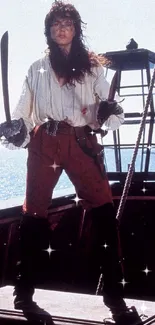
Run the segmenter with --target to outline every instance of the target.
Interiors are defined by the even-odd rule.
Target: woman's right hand
[[[19,147],[21,146],[25,139],[27,134],[27,130],[24,122],[22,118],[21,118],[17,120],[12,120],[9,122],[5,122],[0,124],[0,137],[4,137],[7,141],[7,142],[12,143],[16,146]]]

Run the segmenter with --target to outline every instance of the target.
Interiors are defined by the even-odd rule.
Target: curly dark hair
[[[92,66],[96,66],[100,64],[100,58],[96,55],[88,50],[84,42],[84,38],[83,33],[82,26],[86,25],[81,19],[80,14],[72,4],[66,3],[62,1],[55,1],[45,19],[45,34],[48,47],[48,51],[51,64],[52,67],[58,76],[65,78],[66,83],[74,84],[75,80],[81,83],[86,72],[87,73],[92,76]],[[56,18],[68,18],[68,17],[72,19],[75,29],[75,35],[73,39],[71,49],[68,55],[66,56],[54,40],[51,39],[50,28],[52,24]]]

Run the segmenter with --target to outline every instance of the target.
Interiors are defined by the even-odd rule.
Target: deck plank
[[[104,318],[110,317],[109,309],[104,305],[102,300],[102,296],[98,296],[92,295],[71,293],[65,292],[46,290],[36,289],[34,296],[34,301],[49,314],[56,319],[59,318],[73,318],[77,320],[77,321],[82,319],[91,323],[98,322],[102,322]],[[20,319],[24,317],[22,311],[14,310],[13,301],[13,286],[6,286],[1,288],[0,289],[0,311],[2,314],[9,315],[9,314],[16,318]],[[155,302],[151,301],[124,299],[129,307],[135,306],[139,315],[144,314],[149,317],[153,316],[155,313]],[[142,309],[145,305],[145,311]]]

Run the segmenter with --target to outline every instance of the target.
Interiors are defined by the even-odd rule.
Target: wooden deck
[[[49,324],[90,324],[103,324],[103,319],[110,317],[109,309],[103,304],[101,296],[88,295],[54,291],[36,289],[34,299],[36,301],[40,308],[44,309],[44,313],[43,311],[38,314],[28,315],[20,311],[15,310],[13,306],[13,286],[8,286],[0,288],[0,324],[25,323],[29,323],[34,324],[40,315],[44,325]],[[155,324],[155,315],[155,302],[137,300],[125,299],[128,307],[135,306],[137,311],[139,315],[145,315],[144,320],[144,324]]]

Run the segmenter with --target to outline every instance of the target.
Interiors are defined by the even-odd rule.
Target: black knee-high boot
[[[115,217],[115,212],[113,204],[109,203],[102,206],[93,209],[93,221],[94,231],[96,235],[95,238],[96,253],[100,262],[102,268],[103,278],[103,287],[102,285],[103,300],[105,304],[110,310],[117,325],[128,325],[141,324],[141,320],[136,310],[131,308],[127,307],[123,298],[123,287],[121,283],[123,276],[121,265],[119,260],[118,247],[117,221]],[[105,245],[106,243],[107,247]]]
[[[20,255],[18,263],[17,261],[16,274],[17,274],[15,282],[15,286],[13,295],[15,296],[14,305],[15,309],[34,308],[35,304],[32,299],[34,292],[37,278],[37,274],[39,270],[39,260],[41,256],[41,251],[48,247],[48,224],[46,218],[39,218],[25,214],[21,217],[20,230],[20,236],[19,240],[20,250]]]
[[[92,210],[93,224],[95,236],[95,241],[96,253],[98,257],[102,270],[103,276],[103,282],[102,286],[103,290],[103,296],[104,302],[108,307],[113,303],[117,303],[119,298],[122,302],[122,306],[126,307],[124,302],[123,304],[123,287],[121,283],[123,276],[119,259],[118,250],[118,240],[117,227],[114,207],[112,203],[108,203],[104,205],[93,209]]]

